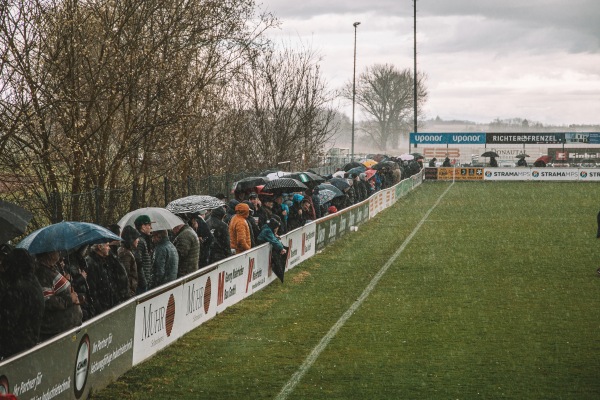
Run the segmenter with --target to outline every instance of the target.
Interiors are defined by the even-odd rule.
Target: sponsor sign
[[[446,180],[446,181],[450,180],[454,180],[455,174],[455,168],[445,167],[440,167],[442,168],[438,168],[438,172],[437,177],[438,180]]]
[[[522,180],[531,180],[531,168],[486,168],[484,174],[484,180],[498,181],[503,180],[507,181]]]
[[[579,172],[579,180],[582,181],[600,181],[600,170],[598,169],[580,169]]]
[[[565,133],[487,133],[486,144],[549,144],[564,143]]]
[[[183,286],[177,286],[161,293],[153,297],[148,296],[146,300],[141,301],[136,307],[135,324],[135,337],[133,357],[133,363],[136,365],[178,339],[184,333],[181,327],[184,319],[185,307],[183,303]]]
[[[100,319],[95,319],[81,326],[78,330],[72,331],[64,336],[36,348],[26,356],[6,361],[0,365],[0,393],[13,393],[20,399],[80,399],[88,397],[92,388],[104,387],[131,368],[134,337],[132,322],[135,312],[135,302],[131,302],[116,309]]]
[[[378,213],[384,209],[384,191],[378,191],[369,198],[369,213],[370,217],[374,217]]]
[[[414,133],[410,133],[410,143],[415,145],[422,144],[449,144],[458,145],[456,144],[467,145],[482,144],[486,143],[486,133],[481,132],[449,133]]]
[[[480,167],[463,167],[459,168],[456,168],[454,176],[456,180],[469,180],[467,181],[484,180],[484,169]]]
[[[187,333],[209,319],[213,318],[216,314],[217,293],[218,269],[213,270],[189,280],[184,283],[182,292],[183,298],[181,299],[184,309],[178,326],[181,330],[182,334]]]
[[[425,179],[428,180],[437,180],[438,178],[438,168],[430,167],[426,167],[424,172],[425,174]],[[400,186],[402,185],[398,185],[398,187]]]
[[[573,168],[531,168],[531,179],[534,181],[570,181],[579,180],[579,169]]]
[[[291,269],[305,260],[315,255],[316,245],[317,222],[312,222],[286,235],[282,239],[283,243],[289,247],[287,269]]]

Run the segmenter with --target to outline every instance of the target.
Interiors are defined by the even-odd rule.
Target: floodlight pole
[[[354,155],[355,133],[355,100],[356,90],[355,86],[356,66],[356,48],[357,30],[357,26],[360,25],[360,22],[354,22],[353,24],[355,36],[354,34],[354,57],[353,78],[353,82],[352,105],[352,121],[351,144],[351,161],[355,160],[354,159]]]

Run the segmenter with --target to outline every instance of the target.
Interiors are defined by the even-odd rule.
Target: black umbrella
[[[295,179],[305,184],[309,188],[313,188],[317,185],[321,183],[325,182],[325,178],[317,174],[309,172],[297,172],[299,173],[294,173],[282,176],[285,178],[290,178]]]
[[[519,154],[515,157],[518,158],[523,158],[530,157],[529,155],[522,153],[523,154]]]
[[[267,182],[262,189],[263,192],[274,193],[303,191],[308,189],[306,185],[299,181],[295,179],[291,178],[280,178]]]
[[[287,258],[289,251],[289,247],[283,246],[287,253],[283,254],[278,253],[280,252],[273,251],[271,259],[272,263],[271,264],[272,270],[281,281],[283,284],[284,280],[284,275],[287,262]]]
[[[388,167],[386,168],[393,169],[398,169],[399,167],[399,165],[395,162],[387,160],[386,161],[382,161],[377,164],[374,165],[370,168],[377,170],[378,170]]]
[[[346,190],[347,189],[351,186],[347,179],[341,178],[333,178],[329,180],[330,184],[336,187],[342,191]]]
[[[24,233],[29,222],[33,215],[28,211],[14,204],[0,200],[0,244],[4,243]]]
[[[499,157],[499,156],[496,152],[492,151],[486,151],[480,156],[485,157]]]
[[[348,171],[351,169],[362,165],[361,163],[354,161],[352,161],[343,166],[343,170],[347,172]]]
[[[247,177],[242,179],[238,181],[233,184],[233,191],[242,191],[251,190],[260,185],[266,184],[270,180],[266,177],[258,176],[259,177],[253,176],[255,177]]]
[[[336,198],[338,196],[343,196],[344,194],[342,190],[331,184],[327,183],[323,183],[317,186],[316,185],[316,189],[321,190],[330,190],[336,194]]]

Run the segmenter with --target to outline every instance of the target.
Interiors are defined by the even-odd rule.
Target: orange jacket
[[[248,204],[240,203],[235,208],[235,213],[236,213],[229,223],[229,229],[231,246],[238,254],[251,248],[251,242],[250,229],[246,219],[249,215],[250,210]]]

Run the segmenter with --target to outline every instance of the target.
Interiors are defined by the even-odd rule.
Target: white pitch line
[[[424,223],[433,210],[438,206],[442,199],[454,184],[454,181],[448,187],[440,196],[433,205],[427,212],[415,228],[396,251],[378,272],[371,281],[360,296],[340,318],[320,341],[311,352],[300,367],[288,381],[277,396],[275,400],[284,400],[289,396],[306,373],[312,366],[321,353],[346,322],[352,315],[363,303],[392,264],[401,254]]]

